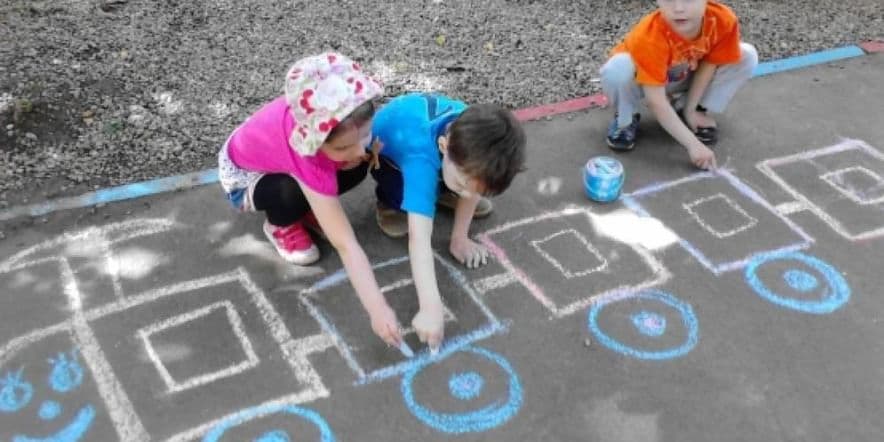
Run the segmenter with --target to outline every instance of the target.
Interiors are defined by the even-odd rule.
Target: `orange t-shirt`
[[[708,0],[701,31],[698,37],[690,41],[681,36],[671,28],[659,10],[645,16],[629,32],[619,44],[612,49],[612,55],[625,52],[630,54],[636,66],[636,80],[639,84],[661,86],[666,84],[669,68],[686,63],[692,72],[702,60],[716,65],[735,63],[740,60],[740,35],[738,18],[730,8],[713,0]]]

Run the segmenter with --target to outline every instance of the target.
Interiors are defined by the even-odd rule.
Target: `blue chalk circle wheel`
[[[281,415],[287,415],[304,420],[312,424],[319,430],[320,442],[334,442],[335,438],[326,421],[315,411],[293,405],[284,405],[272,404],[247,409],[239,412],[222,421],[211,429],[203,438],[203,442],[215,442],[221,440],[227,431],[254,420],[276,414]],[[254,441],[257,442],[287,442],[291,440],[303,440],[303,438],[289,438],[287,431],[277,429],[272,429],[265,432]]]
[[[697,319],[690,305],[665,292],[657,290],[645,290],[620,298],[609,298],[594,304],[588,312],[588,328],[598,342],[610,349],[622,354],[640,359],[653,360],[662,360],[680,357],[692,350],[699,338],[699,328]],[[639,303],[646,306],[622,317],[629,318],[624,329],[637,336],[636,343],[627,343],[612,336],[613,331],[604,331],[598,320],[603,316],[606,309],[619,304],[626,308],[630,308]],[[675,333],[685,333],[684,339],[679,339],[677,345],[667,347],[657,344]],[[675,312],[683,327],[671,327],[672,319],[667,320],[664,312]]]
[[[608,156],[598,156],[590,159],[585,165],[583,169],[583,182],[585,191],[588,198],[598,202],[611,202],[616,200],[620,194],[624,180],[624,169],[621,163],[617,160]]]
[[[764,254],[754,257],[745,268],[745,277],[749,286],[761,297],[776,305],[805,313],[816,314],[826,314],[837,310],[850,299],[851,290],[846,280],[834,267],[815,257],[798,252],[776,254]]]
[[[441,361],[437,360],[413,367],[404,374],[401,385],[404,402],[411,413],[425,424],[439,431],[450,434],[459,434],[485,431],[499,426],[511,419],[521,407],[523,396],[522,389],[517,374],[508,361],[498,354],[477,347],[467,347],[446,357],[457,355],[466,355],[480,358],[484,365],[491,365],[501,371],[485,378],[477,371],[471,371],[458,361],[458,369],[467,371],[459,371],[452,374],[447,378],[447,391],[451,396],[445,403],[455,402],[472,404],[476,402],[480,403],[479,408],[470,411],[458,412],[443,412],[422,404],[415,398],[414,385],[416,380],[427,367],[437,366]],[[489,401],[483,393],[488,392],[487,384],[492,383],[499,383],[501,379],[506,382],[505,397]],[[438,376],[426,374],[425,379],[438,379]]]

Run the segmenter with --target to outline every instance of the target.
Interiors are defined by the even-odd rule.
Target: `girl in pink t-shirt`
[[[339,195],[353,188],[365,178],[370,163],[376,160],[380,146],[376,139],[371,146],[372,152],[365,151],[371,142],[371,123],[375,109],[372,99],[380,97],[384,91],[379,83],[362,71],[356,63],[341,54],[327,53],[298,60],[290,69],[285,78],[285,95],[266,104],[235,130],[219,152],[219,179],[230,203],[239,211],[262,211],[267,215],[262,230],[280,255],[289,262],[300,265],[310,264],[319,259],[319,252],[304,225],[322,231],[339,254],[352,285],[370,317],[374,332],[389,344],[398,345],[401,340],[397,318],[381,293],[366,255],[357,240],[340,202]]]

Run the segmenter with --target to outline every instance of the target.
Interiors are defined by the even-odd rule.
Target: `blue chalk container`
[[[622,164],[617,160],[611,157],[605,156],[592,157],[583,168],[583,176],[584,188],[588,198],[598,202],[610,202],[614,201],[619,197],[624,179],[624,170]]]

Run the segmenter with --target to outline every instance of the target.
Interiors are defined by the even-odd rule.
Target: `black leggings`
[[[276,226],[288,226],[303,218],[311,209],[309,204],[298,182],[291,176],[287,174],[269,174],[262,177],[255,186],[253,197],[255,208],[265,212],[268,222]],[[360,183],[367,176],[368,162],[364,162],[352,169],[337,171],[337,177],[338,195],[342,194],[350,190]]]

